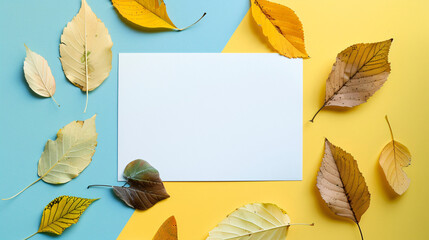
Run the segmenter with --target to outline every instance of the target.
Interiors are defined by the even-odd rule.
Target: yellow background
[[[360,221],[366,239],[429,239],[426,219],[429,212],[429,142],[428,138],[429,126],[427,122],[429,118],[429,81],[428,77],[429,61],[429,0],[368,0],[350,1],[328,0],[299,0],[293,1],[277,1],[295,10],[303,23],[306,47],[311,58],[304,61],[304,120],[303,133],[304,138],[303,181],[284,182],[240,183],[165,183],[171,198],[161,202],[148,211],[136,211],[123,230],[118,240],[151,239],[159,227],[169,216],[174,215],[178,222],[180,240],[204,240],[211,230],[234,209],[253,202],[272,202],[286,210],[294,223],[315,223],[315,227],[297,226],[291,227],[287,239],[361,239],[356,224],[332,214],[321,199],[315,184],[323,153],[325,137],[352,154],[358,162],[359,167],[365,178],[371,194],[371,205]],[[337,54],[348,46],[356,43],[381,41],[394,38],[389,58],[392,64],[392,72],[384,86],[366,103],[347,111],[323,110],[312,125],[308,121],[323,103],[325,82]],[[383,117],[388,114],[396,139],[406,145],[412,153],[412,165],[405,170],[411,179],[411,186],[403,196],[397,197],[391,191],[378,164],[379,153],[390,140],[390,133]],[[222,52],[273,52],[248,13]]]

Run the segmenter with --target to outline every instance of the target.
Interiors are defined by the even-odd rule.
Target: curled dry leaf
[[[12,197],[2,200],[8,200],[15,197],[40,180],[52,184],[63,184],[68,182],[79,175],[91,162],[97,145],[97,136],[95,122],[96,114],[93,117],[84,121],[73,121],[58,131],[56,141],[48,140],[44,150],[38,163],[38,173],[39,179],[28,186]]]
[[[323,160],[317,178],[317,186],[322,197],[332,211],[337,215],[348,218],[355,222],[359,228],[363,240],[363,236],[359,224],[360,219],[369,207],[370,203],[370,194],[364,178],[358,168],[357,163],[353,156],[340,148],[332,144],[325,138],[325,151]]]
[[[86,112],[88,101],[88,92],[93,90],[103,83],[108,76],[112,67],[112,49],[113,44],[107,29],[104,24],[94,13],[86,2],[86,0],[82,0],[81,8],[78,14],[67,25],[64,29],[61,37],[60,52],[60,58],[65,75],[70,82],[86,93],[86,103],[84,112]]]
[[[176,240],[178,239],[177,226],[176,220],[174,216],[172,216],[168,218],[161,226],[154,237],[153,240]]]
[[[186,29],[192,26],[201,20],[206,14],[205,12],[202,17],[193,24],[185,28],[180,29],[176,27],[169,17],[167,13],[167,9],[165,4],[163,0],[112,0],[113,5],[124,18],[133,23],[139,26],[147,28],[160,28],[177,30],[181,31]]]
[[[388,55],[393,38],[382,42],[352,45],[337,55],[336,61],[333,66],[330,74],[326,82],[326,88],[324,104],[316,113],[310,121],[313,122],[315,117],[323,108],[328,106],[345,107],[350,108],[361,104],[365,102],[386,82],[391,70],[388,60]]]
[[[263,34],[267,37],[269,42],[276,51],[289,58],[309,58],[309,57],[305,49],[303,27],[298,17],[292,9],[282,5],[264,0],[251,0],[251,8],[253,17],[256,23],[261,27]]]
[[[61,235],[65,229],[78,222],[79,218],[88,207],[92,203],[99,199],[88,199],[76,197],[68,196],[60,196],[49,203],[44,209],[39,229],[36,233],[26,238],[27,240],[38,233],[48,232],[57,235]]]
[[[113,188],[114,193],[126,204],[130,207],[141,210],[147,210],[160,201],[170,197],[166,191],[162,181],[157,170],[144,160],[139,159],[131,162],[127,165],[124,171],[124,176],[129,187],[122,186],[94,185],[87,186],[88,188],[94,186],[105,186]]]
[[[43,97],[49,97],[59,106],[55,99],[53,95],[55,94],[56,88],[56,84],[50,68],[47,61],[43,57],[36,53],[32,51],[25,45],[26,51],[26,57],[24,63],[24,72],[26,80],[32,90],[37,94]]]
[[[383,170],[385,174],[386,178],[388,182],[392,188],[397,194],[402,195],[408,188],[410,184],[410,180],[405,173],[402,168],[411,165],[411,154],[407,147],[395,140],[393,136],[393,131],[386,115],[386,120],[388,124],[391,135],[392,141],[387,144],[383,149],[380,155],[379,159],[379,163]]]
[[[207,240],[225,240],[229,239],[240,240],[257,240],[261,239],[268,240],[285,240],[290,225],[309,225],[313,226],[315,224],[291,224],[290,219],[286,212],[276,205],[269,203],[252,203],[239,208],[230,214],[209,233]]]

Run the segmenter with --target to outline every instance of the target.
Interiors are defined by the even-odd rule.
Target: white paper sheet
[[[134,159],[144,159],[158,169],[164,181],[255,181],[302,180],[302,98],[303,68],[301,59],[289,59],[276,54],[177,53],[127,53],[119,55],[118,112],[118,180],[123,180],[122,173],[126,165]]]

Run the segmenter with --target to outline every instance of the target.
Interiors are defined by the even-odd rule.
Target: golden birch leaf
[[[255,21],[261,28],[263,33],[267,38],[272,47],[280,54],[290,58],[302,58],[307,59],[309,57],[305,49],[303,27],[298,17],[293,10],[285,6],[265,0],[251,0],[251,8],[253,17]]]
[[[402,168],[411,165],[411,154],[407,147],[395,140],[394,141],[393,132],[387,117],[386,115],[386,120],[388,124],[391,135],[392,141],[387,144],[383,149],[380,155],[379,159],[379,163],[383,170],[385,174],[387,180],[389,184],[392,188],[398,195],[402,195],[408,188],[410,184],[410,180],[405,173]]]
[[[59,107],[59,105],[56,101],[53,96],[56,90],[56,84],[50,68],[47,61],[43,57],[36,53],[32,51],[25,45],[26,51],[26,57],[24,63],[24,72],[25,78],[31,89],[37,94],[43,97],[50,97]]]
[[[60,196],[49,203],[44,209],[39,229],[36,233],[26,238],[27,239],[39,233],[45,232],[50,233],[57,235],[61,235],[65,229],[78,222],[79,218],[88,207],[92,203],[99,199],[88,199],[76,197],[66,196]]]
[[[240,240],[255,240],[259,239],[270,240],[281,240],[285,239],[290,225],[290,219],[286,212],[277,206],[269,203],[252,203],[254,204],[249,204],[236,210],[229,215],[216,227],[210,232],[207,240],[225,240],[229,239]]]
[[[95,152],[95,148],[97,145],[97,136],[95,122],[96,114],[93,117],[84,121],[73,121],[58,131],[56,141],[48,140],[44,150],[38,163],[38,173],[39,179],[28,186],[12,197],[4,200],[12,199],[40,180],[52,184],[63,184],[68,182],[79,175],[90,163]]]
[[[183,30],[190,27],[198,22],[204,17],[206,13],[197,21],[193,24],[185,28],[181,29],[177,28],[171,20],[168,15],[166,6],[163,0],[112,0],[112,4],[118,11],[120,15],[129,21],[139,26],[147,28],[160,28],[178,30]]]
[[[386,82],[391,70],[388,60],[388,55],[393,38],[385,41],[374,43],[352,45],[337,55],[336,61],[333,66],[330,74],[326,82],[326,88],[324,104],[316,113],[310,121],[312,122],[316,116],[324,107],[329,106],[343,107],[350,108],[361,104],[365,102]]]
[[[325,138],[325,151],[323,160],[317,178],[317,186],[322,197],[332,211],[337,215],[348,218],[355,222],[358,226],[360,231],[359,222],[362,216],[370,206],[370,194],[364,178],[361,172],[359,171],[357,163],[353,156],[340,148],[332,144]]]
[[[172,216],[169,218],[163,223],[154,237],[153,240],[176,240],[178,239],[177,226],[176,220],[174,216]]]
[[[82,0],[81,8],[78,14],[67,25],[64,29],[61,37],[60,52],[60,58],[64,72],[68,80],[83,91],[86,92],[87,98],[84,113],[86,111],[88,103],[88,92],[93,90],[103,83],[108,76],[112,67],[112,49],[113,44],[107,29],[104,24],[94,13],[86,2],[86,0]]]

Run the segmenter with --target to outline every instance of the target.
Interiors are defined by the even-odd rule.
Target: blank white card
[[[301,59],[289,59],[276,54],[255,54],[251,53],[237,54],[215,53],[129,53],[119,55],[118,114],[118,180],[123,180],[122,174],[126,164],[135,159],[143,159],[159,170],[161,177],[164,181],[259,181],[302,180],[302,99],[303,67]]]

